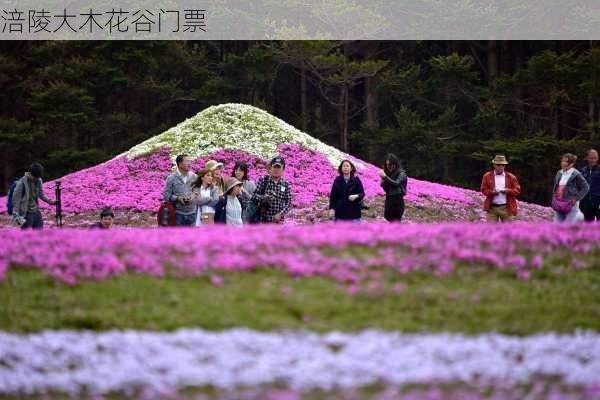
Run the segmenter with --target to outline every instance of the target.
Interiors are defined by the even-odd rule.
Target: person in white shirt
[[[215,208],[215,222],[222,223],[233,226],[242,227],[244,223],[242,217],[245,208],[239,198],[241,187],[243,183],[235,178],[231,177],[228,181],[224,195],[219,201],[219,202]]]
[[[484,209],[487,213],[486,220],[489,222],[507,222],[513,220],[517,213],[517,203],[516,198],[520,193],[521,189],[517,177],[505,170],[508,163],[504,155],[496,155],[492,161],[493,166],[493,170],[484,174],[481,185],[481,191],[485,197],[484,205]]]
[[[213,176],[211,171],[207,169],[203,169],[198,172],[198,177],[192,186],[192,201],[196,208],[195,226],[205,225],[214,223],[215,206],[216,206],[219,200],[219,192],[213,183]]]
[[[234,168],[231,175],[242,183],[239,198],[247,212],[250,204],[251,199],[256,189],[256,183],[249,178],[249,169],[247,163],[242,161],[235,162]],[[245,212],[242,218],[245,224],[251,222],[249,217]]]

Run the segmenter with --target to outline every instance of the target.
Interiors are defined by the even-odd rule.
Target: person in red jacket
[[[520,193],[521,189],[518,180],[515,175],[505,171],[506,166],[508,163],[504,155],[496,155],[492,161],[494,169],[484,174],[481,185],[481,192],[485,195],[484,210],[488,213],[486,218],[488,222],[507,222],[512,220],[517,214],[517,203],[516,198]]]

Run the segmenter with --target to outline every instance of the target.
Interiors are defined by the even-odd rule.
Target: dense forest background
[[[600,147],[600,47],[594,41],[353,41],[210,41],[64,42],[5,41],[0,44],[0,194],[34,160],[44,164],[48,180],[104,161],[214,104],[238,102],[259,106],[319,139],[378,165],[388,150],[398,154],[405,162],[409,176],[476,189],[495,152],[506,154],[524,189],[522,199],[547,204],[551,180],[558,167],[561,152],[576,152],[582,161],[587,147]]]

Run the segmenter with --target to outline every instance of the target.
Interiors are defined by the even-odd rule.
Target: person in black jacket
[[[401,166],[400,160],[393,154],[388,154],[386,157],[383,170],[380,171],[381,185],[386,194],[384,210],[384,217],[388,222],[397,221],[401,221],[405,208],[404,199],[407,189],[407,176],[404,170]]]
[[[587,164],[582,168],[581,173],[588,183],[589,187],[589,191],[580,203],[580,208],[584,215],[585,221],[592,221],[596,220],[600,221],[600,167],[598,164],[598,152],[591,148],[587,153],[587,159],[586,157]]]
[[[330,195],[329,210],[330,216],[335,216],[335,220],[352,221],[361,221],[361,203],[365,195],[363,186],[359,178],[355,175],[356,169],[352,162],[348,160],[343,160],[338,168],[339,174],[333,182]]]

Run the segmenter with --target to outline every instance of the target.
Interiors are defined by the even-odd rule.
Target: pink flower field
[[[93,215],[106,206],[131,212],[155,212],[160,203],[165,180],[173,166],[169,148],[163,148],[150,155],[131,160],[122,156],[102,164],[70,174],[61,178],[63,190],[62,199],[64,212],[67,216],[88,213]],[[298,145],[278,145],[279,152],[286,160],[285,178],[292,183],[294,212],[302,214],[312,208],[313,213],[324,210],[323,203],[319,207],[317,200],[328,197],[331,184],[337,174],[336,168],[322,155]],[[417,207],[442,207],[457,220],[469,220],[466,210],[481,207],[482,197],[478,192],[409,178],[407,202]],[[196,159],[193,165],[195,170],[201,169],[207,160],[215,159],[226,164],[225,175],[229,176],[236,161],[245,161],[251,166],[250,177],[255,181],[265,174],[268,161],[239,150],[220,150],[210,155]],[[367,203],[384,195],[379,185],[378,168],[366,163],[366,168],[359,171],[358,175],[361,179],[365,188]],[[528,220],[545,220],[549,215],[549,209],[531,204],[522,204],[522,218]],[[54,198],[54,181],[44,183],[44,190],[49,197]],[[47,220],[51,219],[54,208],[40,201]],[[6,213],[6,197],[0,199],[0,213]],[[469,218],[481,219],[483,215],[480,211],[477,216]],[[351,158],[356,162],[362,161]]]
[[[534,279],[539,274],[559,274],[566,270],[577,270],[597,266],[600,253],[600,223],[570,226],[551,223],[520,223],[505,225],[479,224],[362,224],[358,230],[355,224],[328,224],[298,226],[264,225],[247,227],[242,231],[225,226],[213,226],[197,229],[126,229],[107,231],[91,231],[76,229],[52,230],[43,232],[0,229],[0,278],[11,268],[34,268],[71,286],[82,280],[102,280],[129,273],[161,277],[168,274],[180,277],[208,277],[217,286],[228,284],[219,274],[235,271],[246,272],[266,268],[281,270],[290,275],[303,277],[320,276],[345,284],[350,294],[358,293],[367,282],[372,289],[401,291],[395,283],[401,275],[417,271],[443,276],[458,268],[485,267],[501,271],[523,280]]]

